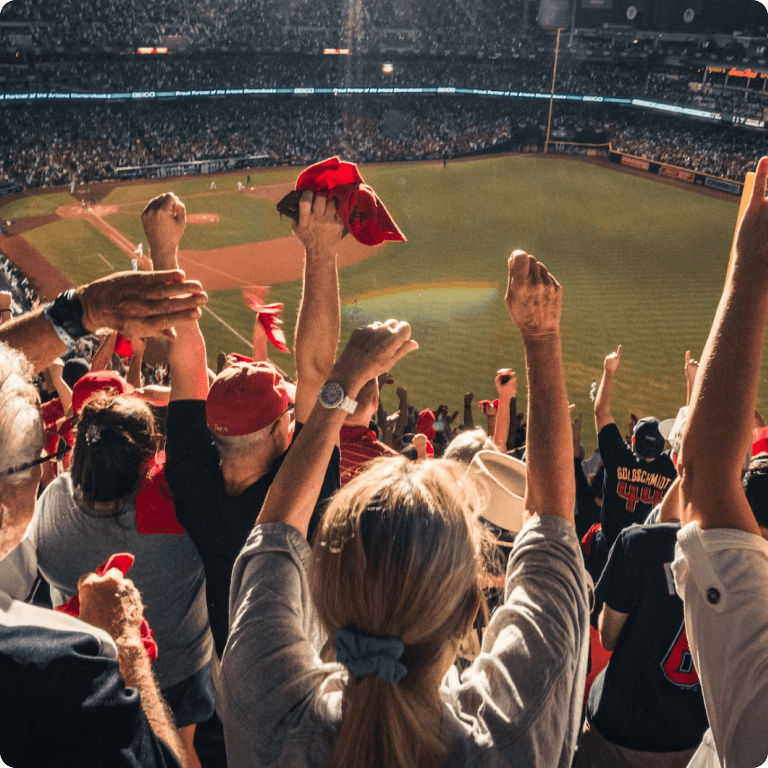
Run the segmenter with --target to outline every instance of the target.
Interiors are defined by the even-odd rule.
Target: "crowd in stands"
[[[19,315],[28,312],[37,306],[40,299],[27,277],[21,272],[7,256],[0,251],[0,291],[10,294],[10,309],[13,316]],[[4,229],[11,225],[11,222],[3,222],[0,226]]]
[[[547,104],[534,99],[497,99],[440,94],[427,97],[310,97],[272,96],[214,100],[198,99],[120,104],[8,104],[0,113],[0,189],[25,189],[119,178],[116,168],[260,155],[275,163],[306,163],[333,154],[364,162],[432,158],[493,151],[543,150],[547,121]],[[610,141],[615,150],[739,181],[768,146],[763,133],[652,114],[634,108],[558,103],[553,114],[552,130],[589,135],[591,143]]]
[[[608,354],[593,398],[599,450],[585,459],[578,420],[570,421],[560,344],[561,285],[534,257],[516,250],[508,260],[505,305],[525,352],[527,415],[518,413],[516,372],[499,369],[494,403],[464,396],[462,417],[443,404],[412,404],[401,385],[395,414],[382,412],[379,394],[400,358],[419,353],[407,321],[383,320],[355,330],[339,351],[340,310],[335,255],[345,226],[363,243],[399,239],[397,228],[374,195],[353,211],[333,201],[358,192],[347,167],[331,159],[303,173],[294,230],[305,250],[303,288],[293,344],[297,375],[290,381],[268,359],[280,308],[254,304],[253,357],[222,354],[216,372],[208,370],[205,340],[197,323],[208,296],[178,270],[178,249],[186,227],[185,204],[169,192],[150,201],[141,217],[154,271],[110,275],[0,324],[0,668],[15,701],[0,730],[0,752],[11,765],[78,764],[171,766],[282,765],[298,766],[557,765],[759,766],[768,756],[765,730],[768,578],[768,430],[755,408],[768,300],[768,158],[762,159],[740,228],[729,280],[700,363],[685,355],[686,403],[671,426],[643,416],[625,438],[611,414],[611,393],[620,374],[621,347]],[[49,585],[51,611],[36,594],[40,574]],[[204,745],[194,734],[204,725],[220,735]],[[376,224],[363,227],[356,215],[377,209]]]

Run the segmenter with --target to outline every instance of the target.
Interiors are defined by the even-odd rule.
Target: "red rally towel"
[[[274,347],[280,351],[288,353],[290,351],[287,345],[285,336],[280,326],[282,322],[279,317],[284,305],[280,303],[265,305],[259,296],[244,292],[243,295],[250,309],[256,312],[259,321],[264,328],[267,337]]]
[[[755,456],[760,453],[768,452],[768,427],[762,427],[753,429],[753,436],[752,455]]]
[[[304,191],[308,190],[338,201],[338,215],[356,240],[366,245],[375,246],[387,241],[407,241],[404,236],[373,189],[364,183],[355,163],[340,161],[339,157],[333,157],[309,167],[299,177],[296,184],[296,191]]]
[[[493,406],[494,410],[498,413],[499,402],[498,398],[492,402],[488,400],[482,400],[478,402],[478,405],[484,413],[487,406]]]
[[[135,559],[131,553],[119,553],[111,556],[107,561],[97,568],[95,572],[98,576],[102,576],[112,568],[116,568],[125,576],[133,564]],[[142,618],[140,631],[143,644],[151,665],[157,660],[158,648],[151,629],[146,619]],[[69,615],[78,618],[80,614],[80,606],[79,595],[76,594],[66,603],[54,609]]]
[[[131,341],[118,333],[116,336],[114,353],[122,357],[131,358],[133,354]]]
[[[184,529],[176,519],[173,495],[164,476],[164,469],[166,461],[166,453],[160,450],[144,464],[144,473],[136,499],[136,521],[138,534],[184,534]]]

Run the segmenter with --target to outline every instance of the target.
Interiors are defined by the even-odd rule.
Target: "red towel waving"
[[[95,572],[98,576],[102,576],[111,569],[116,568],[125,576],[134,563],[134,556],[129,553],[119,553],[111,556],[107,561],[97,568]],[[142,641],[150,663],[154,664],[157,658],[158,650],[152,631],[146,619],[142,618],[140,631]],[[69,615],[78,618],[80,614],[80,606],[79,595],[75,594],[66,604],[54,608],[55,610]]]
[[[285,336],[280,326],[282,322],[279,317],[284,305],[282,303],[278,303],[267,305],[257,296],[244,291],[243,295],[250,309],[256,312],[259,321],[263,327],[268,339],[277,350],[288,353],[290,351],[287,345]]]
[[[308,190],[338,201],[338,215],[355,239],[366,245],[375,246],[387,241],[407,241],[393,220],[385,207],[372,188],[364,183],[355,164],[341,161],[337,156],[308,167],[299,177],[296,184],[296,191],[304,191]]]

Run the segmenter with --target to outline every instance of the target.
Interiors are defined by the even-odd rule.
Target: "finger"
[[[619,358],[621,353],[622,346],[623,345],[619,344],[616,351],[616,357]]]
[[[83,588],[91,585],[95,580],[99,578],[94,572],[90,572],[83,574],[78,580],[77,589],[80,593]]]
[[[171,270],[160,270],[149,273],[136,273],[129,271],[118,273],[118,275],[126,275],[147,274],[142,279],[146,280],[149,285],[156,283],[158,284],[167,283],[183,283],[186,278],[185,272],[180,269],[173,269]]]
[[[538,277],[539,281],[544,285],[548,285],[552,284],[552,277],[547,269],[544,264],[539,262],[538,265]]]
[[[768,157],[762,157],[757,166],[752,193],[750,200],[750,204],[755,203],[764,203],[768,186]]]
[[[317,215],[322,216],[326,213],[326,209],[328,204],[327,198],[323,194],[315,193],[312,205],[312,213]]]
[[[527,279],[529,270],[529,258],[527,252],[520,250],[516,250],[512,254],[508,262],[509,276],[508,289],[512,287],[513,283],[522,283]]]
[[[173,215],[178,222],[184,222],[186,217],[186,206],[179,198],[174,195]]]
[[[311,214],[314,194],[310,191],[306,189],[301,195],[299,202],[299,222],[301,222],[307,218]]]
[[[177,300],[183,297],[196,296],[200,297],[208,295],[203,290],[202,284],[194,280],[186,280],[179,283],[150,283],[145,289],[142,285],[142,298],[151,301]]]
[[[691,354],[689,349],[685,354],[685,363],[686,367],[690,364],[691,360]]]

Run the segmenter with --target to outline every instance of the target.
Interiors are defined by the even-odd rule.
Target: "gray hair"
[[[261,451],[264,447],[269,445],[269,439],[274,423],[255,432],[242,435],[232,436],[219,435],[211,431],[211,437],[218,450],[222,460],[236,457],[240,455]]]
[[[498,447],[482,428],[476,428],[476,429],[463,432],[456,436],[447,447],[443,454],[442,458],[461,462],[465,464],[470,464],[475,454],[482,450],[490,450],[499,451]]]
[[[45,432],[42,418],[38,405],[38,394],[31,383],[32,369],[24,355],[0,342],[0,472],[39,458],[45,443]],[[21,472],[5,476],[0,475],[0,486],[4,484],[13,485],[30,480],[32,469]]]

